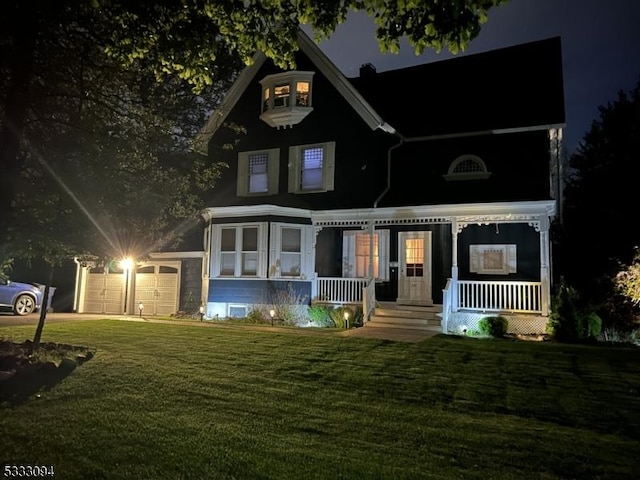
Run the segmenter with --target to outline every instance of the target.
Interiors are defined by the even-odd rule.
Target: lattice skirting
[[[527,335],[536,334],[545,334],[546,328],[548,321],[548,317],[531,314],[509,314],[501,313],[501,315],[508,319],[508,333]],[[463,334],[465,329],[468,331],[478,331],[478,322],[484,317],[498,315],[498,313],[452,312],[450,315],[447,327],[447,333],[454,334]]]

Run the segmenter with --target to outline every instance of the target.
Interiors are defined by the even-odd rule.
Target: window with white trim
[[[379,281],[385,281],[389,280],[389,242],[390,230],[375,230],[372,239],[368,233],[361,231],[343,231],[343,277],[350,278],[367,278],[369,275],[369,263],[371,251],[373,248],[373,254],[372,261],[374,278]]]
[[[278,193],[279,157],[280,153],[280,149],[276,148],[274,149],[246,152],[240,152],[238,155],[238,168],[237,191],[237,196],[249,196],[272,195]]]
[[[470,272],[481,274],[494,274],[505,275],[517,272],[517,250],[515,244],[494,244],[492,245],[470,245]]]
[[[213,226],[213,241],[211,259],[211,271],[213,277],[257,277],[262,278],[266,276],[266,223],[254,223],[252,224],[225,224]]]
[[[311,245],[313,232],[311,225],[304,225],[275,222],[271,224],[270,243],[269,278],[293,278],[304,279],[309,278],[313,274],[311,251]]]
[[[269,75],[260,81],[262,88],[261,111],[260,118],[272,127],[280,128],[294,125],[301,122],[312,110],[312,79],[315,72],[307,71],[289,71],[277,74]]]
[[[289,180],[288,191],[291,193],[309,193],[329,191],[334,190],[335,146],[335,142],[328,142],[320,144],[313,144],[289,147]]]
[[[448,181],[465,180],[480,180],[489,178],[491,174],[488,170],[483,160],[475,155],[468,154],[457,157],[451,164],[447,174],[442,176]]]

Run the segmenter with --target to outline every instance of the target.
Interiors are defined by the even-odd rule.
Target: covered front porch
[[[312,284],[312,302],[345,305],[345,304],[362,306],[365,324],[374,317],[376,308],[382,301],[389,303],[388,295],[381,299],[381,273],[374,274],[376,247],[375,232],[391,227],[392,245],[398,250],[396,260],[388,261],[386,268],[399,271],[395,278],[402,278],[401,268],[407,269],[407,262],[401,261],[407,244],[398,241],[400,232],[429,231],[449,248],[447,252],[437,252],[437,260],[447,265],[446,270],[438,271],[433,266],[436,262],[432,257],[435,246],[431,244],[431,235],[423,237],[429,239],[421,265],[413,264],[414,270],[429,278],[420,284],[433,288],[422,305],[438,307],[442,333],[460,333],[476,330],[478,321],[484,316],[501,314],[509,319],[509,331],[526,334],[544,332],[550,311],[550,267],[549,222],[555,211],[555,203],[551,201],[539,202],[513,202],[509,203],[411,207],[394,209],[372,209],[365,211],[348,211],[314,212],[312,219],[317,234],[323,229],[357,229],[368,235],[370,243],[367,275],[353,278],[317,275]],[[496,228],[507,225],[521,224],[537,234],[538,242],[536,265],[537,273],[533,279],[520,279],[507,268],[501,274],[504,280],[488,274],[486,280],[470,273],[478,270],[478,259],[466,254],[469,249],[473,254],[475,243],[482,241],[475,238],[473,233],[464,241],[464,248],[460,247],[459,237],[469,225],[490,225]],[[501,255],[508,256],[509,246],[499,245],[505,250],[493,249],[486,256],[485,263]],[[398,296],[392,300],[399,305],[412,304],[396,289]],[[459,259],[462,248],[466,252],[460,265]],[[441,235],[444,228],[449,235]],[[443,286],[439,288],[439,276]],[[505,277],[517,277],[512,280]]]

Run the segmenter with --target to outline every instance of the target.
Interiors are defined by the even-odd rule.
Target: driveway
[[[46,323],[56,323],[72,321],[81,321],[102,319],[112,317],[104,314],[55,313],[48,313],[46,317]],[[23,316],[19,316],[7,313],[0,313],[0,327],[7,326],[32,325],[35,327],[39,320],[39,313],[35,313]]]

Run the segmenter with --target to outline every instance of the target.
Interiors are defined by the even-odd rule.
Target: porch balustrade
[[[345,278],[321,277],[317,279],[317,302],[336,304],[361,304],[363,301],[363,289],[368,285],[368,279],[362,278]]]
[[[450,312],[461,311],[503,312],[543,314],[542,287],[542,282],[508,281],[482,281],[460,280],[455,282],[450,278],[443,292],[443,310],[445,318],[445,324]],[[336,304],[362,304],[366,318],[375,305],[375,283],[363,278],[333,278],[323,277],[317,279],[317,302]],[[453,295],[453,289],[457,289],[457,295]],[[453,304],[457,298],[457,305]]]
[[[458,294],[458,304],[457,309],[461,311],[493,311],[497,312],[542,313],[542,282],[508,281],[481,281],[457,280]]]

